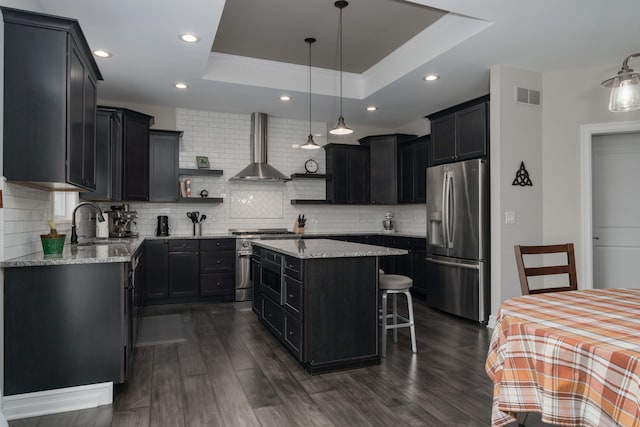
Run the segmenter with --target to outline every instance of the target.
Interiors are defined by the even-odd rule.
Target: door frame
[[[581,203],[582,207],[582,222],[583,226],[582,233],[583,248],[582,253],[581,289],[593,289],[593,230],[592,169],[592,137],[598,135],[640,132],[640,121],[629,121],[625,122],[617,122],[581,125],[581,163],[582,175],[581,179],[582,187]]]

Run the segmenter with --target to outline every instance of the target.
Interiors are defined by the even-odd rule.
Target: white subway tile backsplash
[[[203,225],[203,234],[223,233],[232,228],[284,227],[291,230],[297,215],[304,213],[308,220],[306,230],[310,232],[381,232],[384,213],[389,210],[394,211],[397,231],[424,234],[426,229],[426,209],[424,205],[406,205],[382,206],[290,205],[290,199],[325,199],[325,182],[321,180],[296,180],[286,183],[252,183],[228,181],[250,162],[250,115],[213,112],[192,109],[178,108],[176,112],[176,129],[185,131],[180,143],[179,168],[196,168],[195,155],[208,156],[211,168],[224,170],[223,177],[210,177],[192,176],[192,196],[197,198],[202,189],[206,189],[211,197],[224,197],[223,204],[199,203],[129,203],[130,209],[138,212],[138,218],[132,229],[143,235],[154,235],[158,215],[169,215],[172,235],[191,235],[193,226],[185,212],[197,211],[208,216]],[[4,183],[4,206],[2,210],[4,237],[2,258],[6,259],[24,255],[42,250],[39,235],[48,231],[46,221],[52,217],[52,194],[12,184]],[[326,173],[324,149],[309,151],[292,148],[292,144],[305,143],[309,132],[309,122],[270,116],[268,120],[268,163],[286,175],[305,172],[304,162],[312,157],[320,166],[319,173]],[[79,210],[78,234],[89,236],[94,234],[95,223],[88,221],[91,212]],[[322,146],[327,143],[327,124],[322,122],[312,122],[313,139]],[[247,210],[239,205],[239,200],[252,196],[254,203]],[[113,203],[100,204],[107,211]],[[70,226],[66,224],[59,228],[67,232]]]

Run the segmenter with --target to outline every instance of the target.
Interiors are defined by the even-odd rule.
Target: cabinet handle
[[[273,314],[272,313],[268,313],[267,317],[268,316],[270,318],[274,317],[273,316]]]
[[[294,331],[290,330],[292,331],[289,331],[289,335],[292,336],[294,335]]]
[[[222,285],[218,282],[217,284],[216,282],[216,286],[219,287]]]
[[[289,299],[293,299],[294,297],[294,295],[292,294],[290,294],[288,295]]]
[[[216,242],[216,246],[220,246],[220,242]]]

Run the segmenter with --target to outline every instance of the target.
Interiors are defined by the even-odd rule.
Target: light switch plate
[[[506,211],[505,214],[505,223],[508,224],[516,224],[516,215],[515,211]]]

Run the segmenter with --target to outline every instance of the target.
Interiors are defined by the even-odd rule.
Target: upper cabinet
[[[427,157],[427,148],[430,138],[429,134],[400,144],[398,146],[398,203],[422,203],[426,202],[426,179]]]
[[[368,204],[370,199],[369,176],[370,172],[369,155],[368,147],[356,145],[342,144],[334,144],[330,143],[325,145],[326,155],[326,195],[328,203],[341,204]]]
[[[102,77],[77,20],[57,17],[2,7],[4,22],[4,174],[8,181],[52,191],[62,190],[91,191],[96,188],[95,149],[97,83]]]
[[[179,142],[183,132],[179,131],[161,130],[150,130],[149,145],[150,172],[149,185],[149,201],[154,202],[177,202],[179,197]]]
[[[92,193],[82,193],[80,197],[85,200],[104,201],[149,201],[149,128],[153,123],[153,117],[128,109],[99,106],[97,112],[97,130],[96,134],[97,148],[97,176],[96,191]]]
[[[488,95],[433,114],[426,117],[431,121],[431,132],[429,164],[433,165],[486,156],[488,148]]]
[[[396,134],[385,135],[369,136],[359,140],[360,144],[369,148],[370,166],[370,200],[371,204],[396,204],[399,200],[399,184],[400,166],[398,156],[399,143],[413,139],[417,136],[416,135]]]

